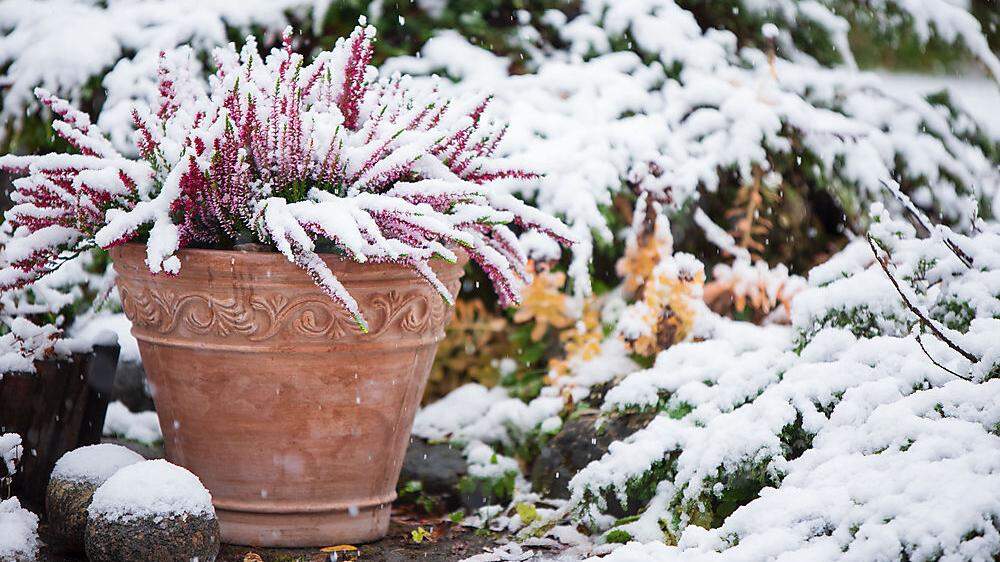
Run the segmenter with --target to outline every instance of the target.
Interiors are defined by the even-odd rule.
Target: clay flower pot
[[[331,255],[324,258],[334,273],[357,300],[371,330],[364,335],[346,311],[317,288],[308,276],[279,253],[196,250],[180,250],[181,271],[177,276],[152,275],[145,264],[145,246],[129,243],[111,250],[124,311],[132,322],[163,430],[166,458],[196,474],[211,492],[225,542],[261,546],[312,546],[372,541],[386,535],[391,504],[412,425],[438,345],[451,312],[436,290],[405,266],[358,264]],[[463,265],[436,260],[433,269],[453,294],[458,290]]]

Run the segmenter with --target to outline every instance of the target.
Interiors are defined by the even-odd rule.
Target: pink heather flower
[[[538,174],[516,168],[495,154],[507,127],[486,119],[491,98],[446,98],[436,89],[400,75],[380,80],[371,64],[375,29],[358,26],[351,35],[308,63],[292,49],[291,29],[284,32],[282,46],[261,57],[252,37],[238,54],[232,47],[215,52],[218,69],[206,85],[163,53],[158,70],[159,101],[154,109],[138,107],[132,114],[140,160],[127,159],[114,150],[87,115],[42,90],[38,98],[58,116],[56,130],[79,151],[80,155],[4,156],[0,167],[27,176],[15,181],[15,206],[6,217],[18,229],[16,239],[0,253],[0,290],[26,284],[56,268],[64,257],[96,245],[107,248],[147,233],[147,262],[152,272],[175,272],[173,252],[189,245],[222,249],[249,240],[271,245],[308,273],[322,290],[345,306],[363,329],[366,325],[356,302],[316,253],[316,241],[325,240],[346,256],[359,261],[394,262],[412,267],[451,303],[453,299],[428,264],[435,256],[454,261],[460,247],[484,270],[504,305],[517,303],[527,275],[526,258],[514,230],[536,230],[566,245],[572,239],[562,222],[491,186],[494,181],[534,182]]]

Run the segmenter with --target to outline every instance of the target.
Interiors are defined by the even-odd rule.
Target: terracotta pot
[[[333,256],[323,258],[358,302],[371,330],[364,335],[343,308],[321,292],[306,273],[278,254],[185,249],[177,254],[182,264],[178,276],[152,275],[145,266],[145,246],[130,244],[112,250],[124,312],[132,322],[161,422],[167,459],[196,473],[212,494],[225,542],[261,546],[315,546],[372,541],[386,535],[390,510],[411,428],[437,349],[452,311],[433,288],[409,269],[401,266],[356,264]],[[458,288],[464,262],[454,265],[436,259],[434,269],[453,294]]]

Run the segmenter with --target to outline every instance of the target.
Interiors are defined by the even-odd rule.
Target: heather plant
[[[85,115],[41,88],[35,93],[59,117],[53,128],[80,153],[2,157],[0,167],[27,176],[15,181],[14,206],[6,215],[14,228],[14,239],[4,248],[0,287],[13,290],[55,271],[63,261],[93,247],[108,248],[131,241],[145,241],[150,271],[177,274],[181,265],[174,253],[185,247],[229,248],[244,243],[269,244],[306,271],[321,289],[345,307],[364,330],[366,325],[357,304],[318,255],[321,251],[335,252],[358,262],[392,262],[409,265],[436,288],[449,303],[454,300],[428,264],[435,257],[455,262],[458,247],[480,266],[492,283],[503,305],[516,304],[527,275],[526,258],[511,224],[569,245],[571,236],[562,222],[527,205],[498,187],[533,182],[538,176],[494,156],[506,127],[485,117],[490,98],[470,95],[445,98],[434,85],[416,85],[400,74],[380,79],[371,65],[375,28],[359,26],[349,37],[308,63],[291,49],[291,30],[285,32],[283,47],[262,58],[252,37],[238,53],[233,46],[215,51],[217,69],[206,85],[192,69],[189,49],[162,55],[158,81],[159,104],[133,111],[139,160],[123,156]]]
[[[89,348],[89,338],[77,338],[71,337],[100,313],[116,306],[111,290],[113,279],[107,267],[107,256],[99,252],[86,252],[63,263],[56,272],[27,286],[0,294],[0,376],[6,372],[35,372],[35,361],[65,356],[72,351],[84,351]],[[11,223],[0,225],[0,246],[6,247],[11,241]]]
[[[924,64],[964,51],[995,78],[999,62],[985,44],[980,27],[962,6],[940,0],[864,2],[806,1],[486,2],[471,0],[405,3],[402,7],[348,0],[331,6],[321,24],[293,12],[311,31],[291,46],[306,52],[321,47],[330,29],[378,7],[393,39],[373,56],[409,53],[422,44],[421,56],[390,59],[388,66],[424,76],[399,83],[402,89],[457,97],[455,118],[476,120],[479,88],[497,93],[488,110],[509,122],[503,153],[511,157],[507,170],[546,171],[542,178],[508,176],[492,182],[566,221],[578,243],[568,263],[545,237],[523,236],[537,273],[517,317],[477,312],[452,328],[461,338],[452,372],[487,371],[502,387],[465,386],[424,409],[415,423],[416,436],[462,446],[473,468],[465,484],[491,488],[511,506],[485,508],[475,523],[536,536],[573,540],[585,523],[591,536],[580,540],[580,557],[607,554],[610,542],[646,541],[616,548],[608,560],[723,560],[785,557],[917,559],[995,557],[1000,550],[1000,516],[990,495],[998,489],[996,342],[995,232],[998,138],[945,95],[902,95],[876,76],[856,71],[875,58],[865,38],[906,46],[908,59]],[[597,432],[627,416],[641,429],[600,449],[596,462],[562,473],[570,482],[568,498],[542,498],[519,473],[534,467],[547,437],[584,413],[598,416]],[[284,207],[265,202],[249,216],[173,222],[195,245],[278,244],[259,224],[268,212],[314,236],[314,253],[326,249],[327,239],[301,221],[341,187],[320,184],[321,198],[293,183],[275,182]],[[928,237],[897,217],[912,208],[957,226],[954,231],[931,225]],[[155,109],[135,120],[158,143],[164,122]],[[241,65],[217,95],[239,90],[235,104],[246,113]],[[121,131],[119,93],[100,118]],[[171,86],[182,112],[192,106],[181,86]],[[916,205],[882,185],[894,177]],[[520,514],[522,505],[540,505],[531,522]],[[484,297],[472,281],[463,291],[477,300]],[[138,228],[139,240],[156,227],[155,219]],[[848,229],[870,234],[847,245]],[[226,200],[199,208],[243,208]],[[331,249],[352,255],[350,245],[330,242]],[[262,45],[277,38],[266,30],[258,34]],[[365,96],[358,116],[373,116]],[[711,310],[765,325],[731,321]],[[244,122],[231,118],[237,138]]]

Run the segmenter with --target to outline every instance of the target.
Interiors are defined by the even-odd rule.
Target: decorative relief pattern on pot
[[[291,298],[281,295],[253,295],[248,292],[236,297],[220,298],[207,293],[188,293],[178,295],[169,291],[144,287],[129,287],[120,280],[119,289],[124,312],[135,325],[163,334],[172,333],[180,329],[196,334],[226,337],[236,335],[245,337],[251,341],[264,341],[280,335],[315,340],[329,340],[351,335],[361,335],[360,329],[347,312],[338,304],[324,296],[306,296]],[[449,311],[446,303],[435,293],[424,290],[399,291],[391,289],[359,298],[359,304],[369,320],[369,337],[376,337],[394,330],[416,334],[442,326]]]

